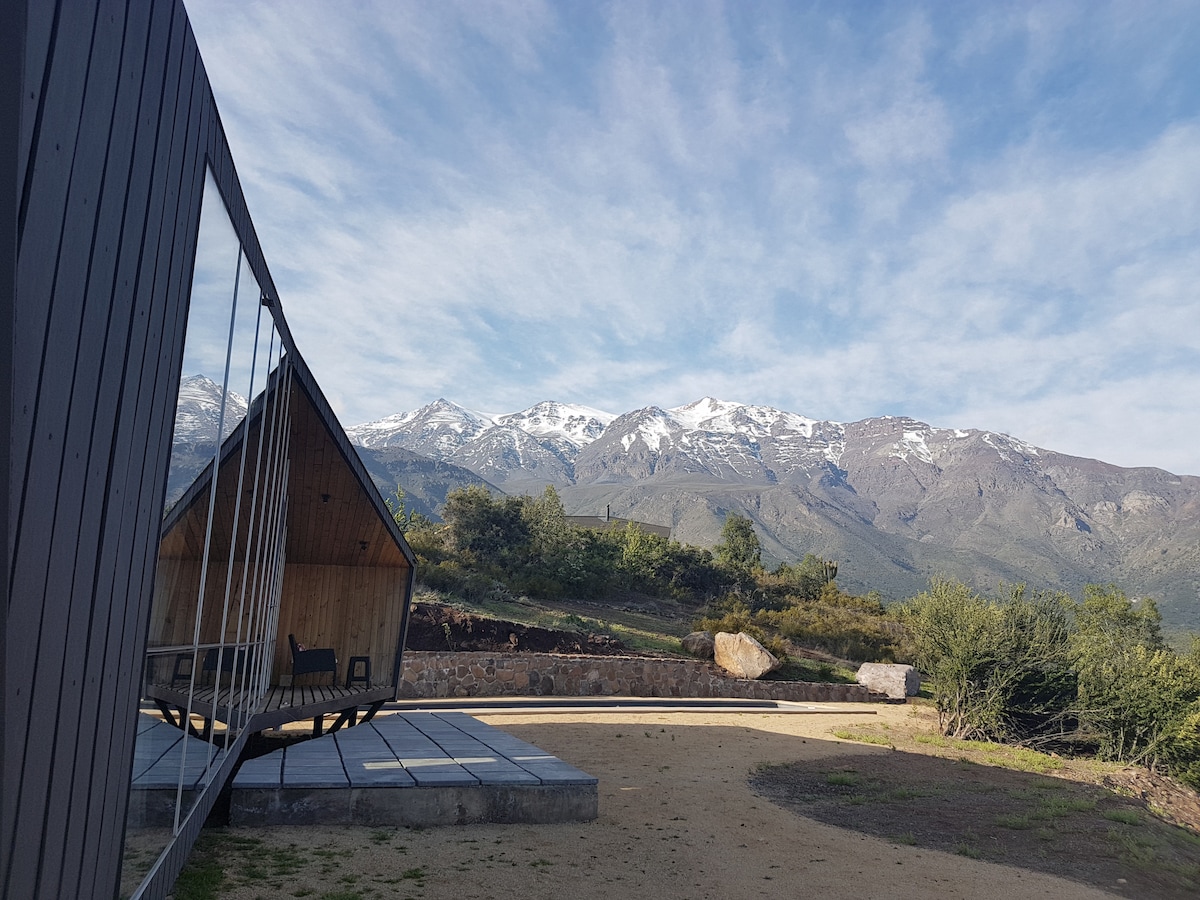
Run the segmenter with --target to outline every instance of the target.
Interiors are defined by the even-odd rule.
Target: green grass
[[[903,787],[897,787],[883,793],[879,798],[884,802],[903,802],[927,796],[925,792],[913,788]]]
[[[958,747],[982,752],[989,764],[1027,773],[1044,774],[1063,768],[1062,761],[1048,754],[1022,747],[981,741],[963,740],[956,743]]]
[[[602,606],[585,605],[569,601],[555,603],[535,601],[529,598],[506,600],[491,599],[479,601],[469,601],[432,592],[424,592],[415,599],[420,602],[444,605],[472,614],[509,621],[528,626],[573,632],[607,634],[617,639],[632,650],[682,654],[680,639],[690,631],[690,617],[675,619]]]
[[[1032,818],[1028,815],[1014,814],[998,816],[994,821],[997,826],[1013,830],[1026,830],[1032,828],[1034,823]]]
[[[1097,804],[1094,799],[1082,798],[1054,798],[1044,800],[1032,814],[1034,818],[1040,820],[1062,818],[1081,812],[1090,812],[1095,810]]]
[[[830,785],[841,786],[856,786],[860,783],[861,779],[857,773],[848,771],[844,772],[830,773],[826,779]]]
[[[830,733],[843,740],[851,740],[864,743],[883,746],[894,747],[893,740],[888,736],[855,729],[832,729]]]
[[[787,656],[782,662],[781,666],[767,676],[765,680],[775,680],[820,683],[856,684],[856,672],[846,667],[800,657]]]
[[[916,743],[934,746],[940,748],[949,748],[953,743],[951,739],[939,734],[931,733],[918,733],[913,735],[913,739]]]
[[[218,900],[222,895],[221,888],[224,882],[223,868],[219,862],[210,859],[191,863],[181,873],[174,886],[174,895],[177,900]]]
[[[1135,810],[1125,809],[1117,809],[1104,812],[1104,817],[1110,821],[1131,826],[1140,826],[1144,824],[1143,816]]]

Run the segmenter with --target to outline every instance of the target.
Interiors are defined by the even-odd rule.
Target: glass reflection
[[[271,605],[277,605],[281,564],[288,419],[289,374],[281,337],[241,248],[211,173],[207,173],[199,228],[161,542],[150,626],[127,831],[123,895],[133,890],[183,824],[198,797],[240,749],[239,736],[267,690],[267,650],[275,645]]]

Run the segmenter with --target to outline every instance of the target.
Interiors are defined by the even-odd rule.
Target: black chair
[[[229,675],[231,680],[236,675],[240,676],[247,669],[251,654],[247,649],[226,647],[222,650],[215,648],[207,649],[202,665],[202,674],[206,679],[211,672],[214,681],[218,680],[217,675],[218,655],[220,659],[221,675]]]
[[[298,676],[305,674],[329,672],[332,677],[332,683],[336,684],[337,676],[337,664],[336,653],[333,648],[300,649],[294,635],[289,633],[289,641],[291,649],[293,666],[293,680]]]

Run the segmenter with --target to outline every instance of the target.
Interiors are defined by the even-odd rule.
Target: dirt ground
[[[973,829],[961,818],[931,830],[962,829],[956,841],[931,848],[920,807],[890,802],[935,795],[939,789],[918,787],[963,767],[952,759],[931,762],[927,753],[945,749],[911,740],[929,726],[919,708],[901,705],[839,706],[840,712],[808,715],[610,711],[479,716],[485,720],[599,777],[600,817],[589,824],[544,826],[469,826],[423,829],[322,828],[214,829],[196,846],[185,880],[222,879],[215,896],[238,898],[308,897],[335,900],[381,897],[528,900],[543,898],[705,898],[816,897],[852,900],[923,898],[1073,898],[1172,896],[1147,889],[1145,856],[1088,866],[1091,842],[1074,843],[1083,866],[1054,868],[1072,879],[1048,874],[1034,843],[996,864],[981,851],[980,830],[998,814],[981,806]],[[857,779],[881,779],[912,771],[918,780],[885,791],[887,801],[841,804],[842,827],[818,821],[809,798]],[[976,782],[1001,777],[1032,796],[1059,772],[1032,776],[997,769]],[[832,732],[887,735],[895,748],[840,740]],[[1114,828],[1137,828],[1131,813],[1111,821]],[[1200,839],[1193,839],[1191,860],[1200,864]],[[1185,863],[1191,835],[1181,833]]]

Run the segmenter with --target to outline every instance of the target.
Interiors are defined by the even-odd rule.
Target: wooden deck
[[[253,713],[245,726],[248,731],[260,731],[312,718],[319,729],[322,716],[333,714],[345,715],[353,725],[354,711],[363,706],[374,707],[395,698],[395,688],[390,685],[357,686],[349,688],[332,685],[273,685]],[[227,724],[232,720],[242,698],[242,692],[228,686],[200,685],[195,688],[190,707],[192,714]],[[186,691],[168,684],[151,684],[146,687],[146,697],[167,708],[181,711],[188,709],[188,695]]]

